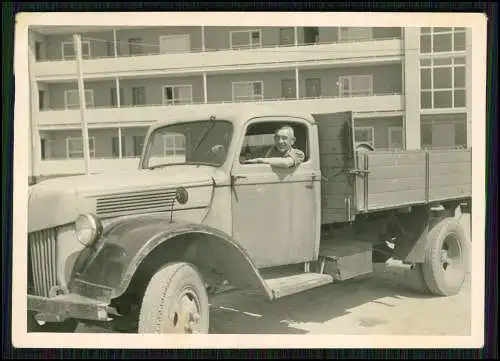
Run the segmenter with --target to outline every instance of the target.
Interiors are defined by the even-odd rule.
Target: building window
[[[38,91],[39,103],[39,110],[41,110],[45,109],[45,92],[44,90],[40,90]]]
[[[421,28],[420,47],[420,53],[434,53],[449,52],[466,51],[466,35],[465,28],[427,28]]]
[[[41,143],[41,160],[49,159],[51,156],[50,148],[51,144],[51,141],[45,137],[41,137],[40,139]]]
[[[119,150],[119,137],[117,136],[113,136],[112,139],[112,154],[113,158],[118,158],[120,157]],[[121,153],[122,157],[125,156],[126,150],[126,138],[127,137],[123,136],[121,138],[121,146],[122,150]]]
[[[42,57],[41,50],[42,43],[38,41],[35,41],[35,60],[37,61],[41,60]]]
[[[83,141],[83,137],[66,137],[66,150],[67,158],[84,158]],[[95,137],[89,137],[89,148],[90,158],[95,158]]]
[[[339,93],[341,97],[365,96],[369,96],[373,95],[373,75],[353,75],[351,76],[343,76],[339,77],[339,86],[340,88]]]
[[[450,108],[462,108],[466,106],[466,76],[465,57],[448,57],[444,58],[421,59],[421,109]]]
[[[145,105],[146,103],[146,91],[145,87],[132,87],[132,103],[134,106],[141,105]]]
[[[282,82],[282,97],[285,99],[296,99],[296,80],[294,79],[283,79]]]
[[[466,148],[467,146],[467,126],[465,121],[456,121],[454,125],[454,129],[455,133],[454,136],[455,142],[455,146],[459,147],[463,147]]]
[[[110,91],[111,105],[112,107],[116,107],[118,106],[118,102],[116,88],[111,88]],[[123,88],[120,88],[120,105],[123,105],[124,101],[124,93]]]
[[[68,109],[79,109],[80,106],[79,101],[79,94],[78,90],[66,90],[65,93],[65,108]],[[85,98],[86,108],[93,108],[94,106],[94,95],[93,90],[89,89],[85,89]]]
[[[160,48],[160,53],[164,54],[171,53],[169,54],[180,53],[187,53],[191,51],[190,38],[190,34],[184,34],[180,35],[176,35],[160,36],[159,40]]]
[[[421,144],[422,148],[448,148],[467,147],[467,134],[466,115],[456,114],[451,114],[449,115],[441,116],[437,119],[422,119],[421,124]]]
[[[368,144],[375,148],[374,129],[374,127],[356,127],[355,130],[355,143],[356,147],[360,144]]]
[[[133,56],[136,55],[140,55],[143,53],[142,44],[142,38],[130,38],[128,41],[129,51],[129,55]]]
[[[319,28],[317,27],[306,27],[303,29],[304,39],[304,43],[307,44],[318,44],[320,39],[319,38]]]
[[[432,123],[426,123],[422,122],[421,125],[421,144],[422,148],[427,148],[432,147],[433,141],[432,127]]]
[[[164,135],[164,156],[174,156],[172,157],[181,156],[185,156],[186,151],[185,146],[185,137],[183,134],[169,133]]]
[[[372,27],[339,27],[338,33],[339,41],[357,41],[370,40],[373,38],[372,31]]]
[[[71,60],[76,59],[76,55],[73,42],[62,42],[61,47],[61,51],[63,60]],[[83,41],[81,42],[82,48],[82,58],[85,59],[89,59],[91,55],[90,46],[90,41]]]
[[[169,85],[167,86],[163,86],[163,105],[170,105],[191,104],[192,102],[192,85]]]
[[[261,31],[260,29],[256,30],[244,30],[230,31],[230,49],[256,48],[262,46]]]
[[[143,147],[144,145],[145,136],[141,136],[135,135],[133,137],[134,153],[133,153],[135,158],[136,157],[141,156]]]
[[[268,149],[275,145],[274,133],[270,133],[268,134],[254,134],[246,135],[244,139],[243,147],[251,147],[249,148],[256,147],[267,147],[267,150]]]
[[[242,102],[263,101],[263,88],[264,86],[263,81],[253,81],[249,82],[232,82],[232,96],[233,102]]]
[[[306,98],[317,98],[321,97],[321,79],[319,78],[309,78],[305,80],[306,92]]]
[[[401,126],[389,126],[388,131],[388,145],[389,149],[404,149],[404,136],[403,127]]]
[[[294,45],[295,41],[295,29],[292,27],[288,27],[286,28],[280,28],[280,45],[284,46],[293,45]]]
[[[106,44],[106,53],[108,57],[113,57],[115,56],[114,47],[114,43],[109,41],[107,41]]]

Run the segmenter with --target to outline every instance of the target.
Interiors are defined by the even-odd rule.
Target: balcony
[[[144,106],[135,106],[116,108],[94,108],[86,110],[86,119],[90,128],[103,128],[113,126],[145,126],[162,119],[162,113],[171,115],[174,111],[180,116],[184,113],[206,109],[207,114],[223,109],[231,108],[236,111],[243,110],[248,106],[248,102],[216,102],[212,103],[195,103],[183,105],[159,105],[151,104]],[[286,109],[290,111],[296,111],[314,113],[323,113],[344,111],[369,112],[400,111],[404,109],[403,104],[404,100],[401,94],[379,94],[369,96],[337,97],[302,98],[298,100],[294,99],[267,99],[259,103],[274,104],[279,104],[280,109]],[[40,130],[80,128],[81,124],[80,111],[76,110],[44,110],[37,113],[38,126]]]
[[[128,135],[127,144],[131,145],[131,135],[145,135],[146,127],[153,122],[161,119],[161,113],[181,115],[186,112],[205,109],[208,115],[222,108],[231,108],[236,111],[245,109],[250,102],[225,103],[198,104],[165,106],[159,105],[151,105],[140,107],[106,108],[87,109],[87,120],[91,134],[98,141],[101,148],[105,145],[111,149],[110,141],[105,139],[121,134],[125,135],[126,129],[132,129]],[[317,113],[335,112],[353,110],[363,116],[363,112],[375,117],[377,113],[394,112],[400,112],[403,108],[403,97],[399,94],[379,94],[374,96],[360,97],[327,97],[295,100],[285,99],[272,99],[261,103],[279,104],[281,110]],[[40,130],[48,132],[52,131],[61,135],[51,138],[58,139],[59,144],[52,144],[59,149],[59,157],[42,160],[38,163],[39,175],[43,177],[48,177],[84,174],[84,162],[83,158],[75,159],[69,159],[61,155],[64,151],[65,139],[71,132],[80,131],[81,127],[79,110],[53,110],[39,112],[37,117]],[[138,165],[138,157],[129,157],[124,154],[124,158],[112,158],[109,152],[90,160],[90,173],[100,173],[128,171],[136,169]],[[140,130],[132,130],[135,126],[141,126]]]
[[[399,60],[402,53],[402,40],[391,38],[352,42],[319,43],[312,45],[262,47],[251,49],[233,50],[229,49],[200,51],[194,50],[189,53],[173,54],[159,54],[155,52],[138,56],[103,57],[83,60],[84,78],[89,79],[101,79],[105,78],[135,76],[148,76],[170,74],[183,75],[219,72],[244,71],[271,69],[297,66],[304,68],[311,66],[317,67],[323,65],[340,66],[347,65],[351,66],[376,64]],[[59,82],[75,79],[77,72],[75,60],[38,61],[34,67],[34,72],[38,81],[51,82]]]

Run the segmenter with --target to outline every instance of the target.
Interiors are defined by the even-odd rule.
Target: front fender
[[[196,248],[196,259],[199,263],[208,264],[236,286],[252,288],[264,293],[268,297],[273,297],[271,292],[247,253],[242,247],[227,234],[209,226],[180,221],[171,222],[167,218],[159,216],[145,216],[118,222],[104,232],[102,239],[95,249],[83,256],[70,288],[73,292],[107,301],[120,296],[124,294],[139,267],[154,260],[163,264],[170,261],[180,261],[171,257],[184,257],[187,251]]]

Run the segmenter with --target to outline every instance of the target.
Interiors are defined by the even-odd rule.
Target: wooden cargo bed
[[[352,221],[357,213],[363,213],[379,211],[414,205],[470,198],[472,194],[472,149],[375,151],[356,154],[354,144],[354,125],[351,111],[326,114],[313,114],[318,127],[320,162],[322,174],[322,224]]]
[[[387,151],[370,152],[358,155],[358,167],[364,171],[357,176],[355,192],[357,212],[368,212],[410,205],[422,204],[469,198],[472,193],[472,160],[471,149],[451,149],[447,150],[426,150],[393,152]]]

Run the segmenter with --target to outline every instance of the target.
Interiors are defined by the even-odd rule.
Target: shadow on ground
[[[334,320],[351,313],[354,308],[371,303],[394,309],[396,304],[407,299],[426,299],[435,297],[423,292],[421,281],[416,272],[406,268],[377,265],[371,277],[358,280],[353,280],[325,286],[270,302],[265,300],[253,298],[243,292],[235,291],[215,296],[211,301],[211,334],[306,334],[311,332],[304,324],[324,330],[324,326],[315,325]],[[358,327],[370,328],[388,322],[385,316],[371,313],[369,317],[361,317],[358,321]],[[381,312],[387,316],[386,311]]]
[[[426,317],[439,317],[441,307],[455,307],[462,300],[456,300],[449,303],[448,300],[428,300],[436,297],[424,293],[421,281],[416,272],[398,264],[376,265],[374,271],[370,278],[347,281],[322,287],[283,298],[272,302],[237,291],[228,292],[211,298],[210,327],[210,334],[307,334],[311,333],[334,334],[341,334],[352,331],[356,334],[368,334],[381,331],[370,330],[388,323],[395,333],[402,332],[416,334],[442,333],[442,330],[429,329],[428,323],[416,322],[422,320],[422,314]],[[464,324],[460,323],[452,325],[456,320],[455,313],[462,315],[468,306],[459,309],[443,316],[443,321],[458,329],[451,333],[460,332]],[[111,331],[95,327],[82,325],[76,332],[88,333],[107,332]],[[470,291],[464,287],[464,292]]]

